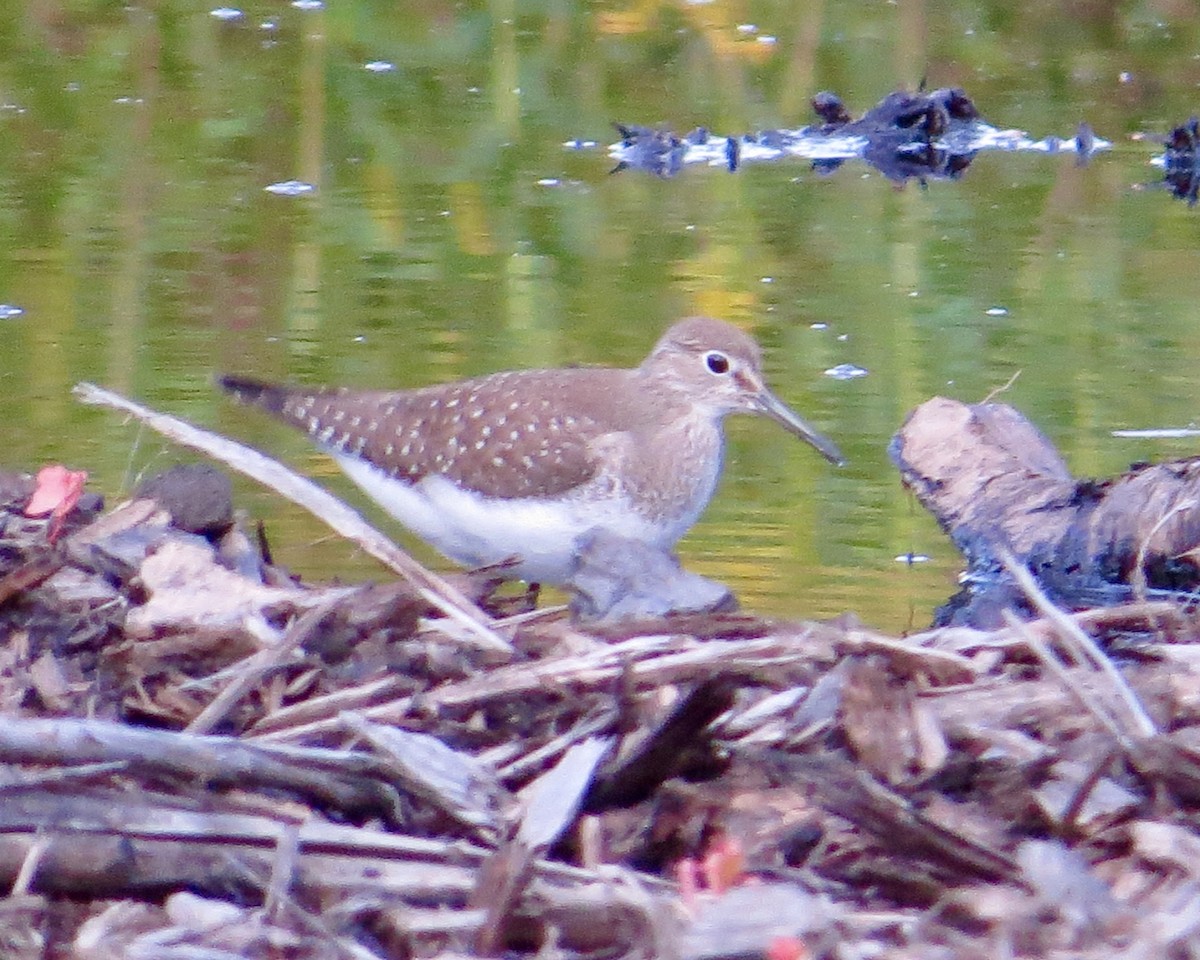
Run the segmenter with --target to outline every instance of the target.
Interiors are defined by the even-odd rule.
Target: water
[[[727,3],[660,5],[494,3],[244,3],[230,19],[182,0],[146,6],[12,2],[0,14],[0,292],[6,348],[0,355],[0,415],[6,425],[3,466],[30,469],[54,460],[91,471],[91,487],[116,494],[182,455],[170,445],[70,399],[70,385],[85,378],[269,449],[363,505],[355,490],[300,437],[218,397],[209,379],[217,369],[313,382],[411,386],[509,367],[591,362],[635,364],[673,318],[702,311],[740,323],[762,341],[776,391],[839,444],[851,462],[837,470],[767,422],[732,419],[725,484],[681,551],[689,567],[731,583],[749,608],[780,616],[833,616],[848,610],[889,631],[921,626],[954,587],[958,556],[900,486],[885,447],[908,411],[935,393],[976,401],[998,388],[1056,442],[1079,475],[1107,475],[1136,460],[1194,453],[1194,437],[1112,437],[1111,430],[1186,427],[1195,421],[1198,214],[1154,187],[1153,144],[1129,140],[1136,131],[1164,133],[1196,110],[1200,23],[1106,5]],[[1068,156],[980,155],[960,181],[899,188],[858,165],[821,177],[797,160],[726,170],[691,167],[670,181],[610,169],[611,121],[738,132],[811,123],[806,100],[819,89],[835,89],[855,113],[925,74],[931,86],[963,85],[995,126],[1068,137],[1082,119],[1115,146],[1081,169]],[[382,577],[377,567],[271,496],[240,483],[240,505],[265,519],[278,556],[309,577]]]

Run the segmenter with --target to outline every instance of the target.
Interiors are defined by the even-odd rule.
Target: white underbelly
[[[591,501],[577,496],[550,502],[527,499],[496,500],[463,490],[444,477],[432,475],[414,485],[390,478],[384,472],[355,456],[332,454],[346,474],[402,524],[453,561],[469,568],[516,560],[513,576],[533,582],[562,584],[572,569],[580,535],[599,527],[622,536],[664,547],[671,547],[680,534],[673,529],[663,531],[643,519],[624,498],[610,497]]]

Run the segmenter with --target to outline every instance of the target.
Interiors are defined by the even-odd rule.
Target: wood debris
[[[0,711],[0,876],[0,955],[9,958],[350,958],[447,957],[670,958],[1191,957],[1200,952],[1200,680],[1195,605],[1139,600],[1105,610],[1061,611],[1030,577],[1013,576],[1033,619],[1009,619],[993,630],[946,627],[907,637],[882,637],[854,623],[773,623],[742,614],[699,614],[586,629],[559,610],[493,617],[487,595],[433,598],[434,580],[342,588],[305,586],[263,562],[234,527],[198,533],[180,529],[157,500],[59,517],[61,532],[49,543],[50,518],[29,519],[18,496],[0,503]]]

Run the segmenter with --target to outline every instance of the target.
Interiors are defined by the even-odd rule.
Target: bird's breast
[[[633,438],[620,469],[620,486],[625,497],[642,516],[661,530],[660,542],[665,546],[673,545],[699,517],[715,492],[721,474],[723,457],[723,439],[720,426],[706,418],[685,416],[673,423],[670,429],[661,429],[648,436]]]

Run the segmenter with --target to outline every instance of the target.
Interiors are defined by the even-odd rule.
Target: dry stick
[[[367,720],[393,724],[419,703],[434,711],[448,705],[443,698],[467,691],[468,703],[454,702],[449,706],[473,707],[498,697],[522,697],[545,686],[572,690],[572,695],[585,693],[598,684],[607,684],[620,673],[629,657],[655,664],[655,652],[679,650],[679,643],[667,637],[637,637],[579,654],[516,665],[499,667],[487,673],[443,684],[415,695],[400,677],[369,681],[360,687],[328,694],[286,707],[263,719],[249,731],[250,738],[269,742],[284,741],[340,730],[342,723],[339,713],[354,708]],[[759,641],[746,641],[738,645],[738,654],[747,655],[759,648]],[[401,690],[399,697],[375,703],[392,688]],[[712,647],[706,647],[692,652],[712,656]],[[670,680],[659,677],[655,682],[666,683]]]
[[[912,645],[937,649],[947,646],[954,652],[970,649],[983,649],[994,650],[1025,645],[1024,635],[1027,631],[1039,636],[1057,633],[1055,623],[1044,618],[1023,622],[1021,633],[1015,634],[1006,627],[988,631],[965,627],[939,627],[909,636],[906,642]],[[1081,628],[1145,623],[1153,627],[1161,626],[1166,620],[1172,620],[1176,629],[1183,629],[1189,624],[1181,614],[1179,605],[1170,601],[1146,601],[1132,602],[1109,608],[1094,608],[1064,615]]]
[[[129,762],[124,759],[105,762],[62,766],[36,773],[24,771],[20,780],[8,782],[0,785],[0,803],[4,802],[5,798],[30,793],[50,787],[62,788],[69,786],[78,786],[105,779],[128,768]]]
[[[379,802],[379,792],[371,777],[379,765],[370,757],[348,751],[251,743],[231,737],[189,734],[132,727],[109,721],[67,718],[42,719],[6,717],[0,728],[0,763],[52,766],[125,761],[134,774],[147,770],[182,777],[201,784],[215,780],[248,788],[265,787],[295,793],[332,807],[359,809]],[[0,811],[30,794],[1,793]]]
[[[1146,601],[1147,580],[1145,567],[1150,544],[1155,536],[1175,515],[1196,508],[1197,502],[1193,499],[1189,499],[1175,505],[1162,516],[1158,520],[1140,543],[1138,550],[1134,569],[1131,576],[1131,586],[1137,599],[1142,601]],[[1156,633],[1161,635],[1164,631],[1156,620],[1152,625]]]
[[[41,833],[32,843],[22,863],[9,894],[10,897],[18,897],[27,895],[31,892],[33,881],[40,865],[51,844],[51,837]]]
[[[1093,793],[1103,777],[1106,770],[1117,757],[1117,752],[1110,748],[1101,758],[1099,762],[1093,762],[1087,774],[1077,787],[1059,819],[1060,829],[1074,832],[1076,822],[1081,813],[1086,802]]]
[[[1130,583],[1136,598],[1142,601],[1146,600],[1147,581],[1145,566],[1150,544],[1155,536],[1175,515],[1196,508],[1197,502],[1193,499],[1188,499],[1173,506],[1155,522],[1153,526],[1146,534],[1139,546]]]
[[[299,851],[299,830],[295,824],[288,824],[281,830],[276,844],[275,855],[263,905],[265,915],[278,924],[288,890],[293,886],[296,876]]]
[[[268,649],[252,655],[243,664],[243,669],[184,729],[184,733],[207,734],[226,717],[229,711],[264,674],[282,661],[292,650],[308,641],[327,616],[343,598],[335,597],[309,610],[291,625],[281,641]]]
[[[28,837],[31,842],[44,831],[49,837],[68,836],[125,838],[136,844],[172,842],[225,847],[233,854],[240,850],[276,851],[284,829],[297,830],[299,856],[349,857],[360,864],[436,865],[465,870],[474,869],[491,854],[491,849],[475,843],[382,832],[376,827],[361,827],[323,822],[311,816],[298,820],[284,804],[271,813],[245,813],[182,809],[175,805],[165,806],[153,794],[131,799],[129,795],[87,796],[52,793],[30,798],[24,803],[0,804],[0,827],[6,835]],[[612,871],[602,868],[602,874],[556,861],[538,861],[538,874],[556,882],[601,883]],[[642,876],[642,882],[667,890],[670,882]],[[170,804],[178,804],[178,798],[168,798]]]
[[[280,889],[276,886],[279,869],[278,855],[266,891],[262,913],[275,926],[283,926],[285,919],[290,919],[302,927],[309,943],[315,938],[320,942],[332,948],[336,955],[351,960],[379,960],[379,955],[351,941],[347,937],[337,934],[323,916],[312,912],[290,895],[286,886]],[[226,854],[225,861],[227,868],[241,877],[249,886],[262,887],[262,877],[234,855]],[[297,828],[289,827],[284,831],[289,837],[291,863],[287,868],[294,872],[299,848]]]
[[[386,697],[385,702],[393,702],[392,694],[397,693],[408,699],[411,693],[411,685],[402,677],[389,675],[384,677],[365,681],[356,686],[313,697],[281,708],[260,718],[246,733],[250,736],[265,736],[278,731],[290,729],[315,720],[331,721],[344,711],[362,709]]]
[[[957,677],[968,683],[979,673],[978,667],[966,657],[956,652],[921,646],[914,638],[896,639],[861,629],[846,629],[840,643],[849,648],[850,652],[883,653],[897,663],[903,664],[913,671],[920,669],[942,682]]]
[[[508,785],[523,778],[550,761],[555,761],[569,748],[587,738],[593,737],[613,727],[616,716],[616,710],[609,710],[598,716],[583,720],[564,734],[502,766],[496,767],[496,777]],[[479,758],[488,762],[486,755]]]
[[[521,697],[548,687],[576,695],[606,687],[628,669],[637,683],[656,686],[695,678],[698,671],[763,671],[812,660],[812,648],[789,645],[787,637],[729,640],[708,643],[665,636],[639,636],[582,654],[496,668],[487,673],[444,684],[417,694],[406,693],[397,699],[357,708],[365,720],[393,724],[418,705],[425,710],[474,708],[501,697]],[[321,712],[297,711],[298,704],[268,718],[273,723],[250,729],[251,740],[272,743],[295,740],[340,730],[343,721],[330,713],[330,705],[336,702],[341,710],[348,706],[340,694],[321,697]],[[371,689],[377,692],[391,680],[370,682]]]
[[[1026,644],[1047,670],[1054,675],[1068,693],[1098,722],[1103,726],[1125,751],[1132,749],[1132,743],[1120,725],[1080,685],[1042,639],[1036,636],[1030,631],[1024,630],[1024,625],[1011,611],[1005,610],[1002,614],[1008,628],[1023,635]]]
[[[1064,638],[1071,640],[1077,652],[1083,654],[1083,660],[1108,679],[1126,708],[1133,727],[1131,732],[1142,738],[1153,737],[1158,731],[1135,694],[1107,656],[1099,649],[1092,638],[1079,627],[1077,623],[1057,607],[1045,596],[1029,571],[1006,549],[1002,549],[1000,555],[1001,562],[1042,616],[1058,625]],[[1041,656],[1046,647],[1030,646]]]
[[[342,536],[355,542],[365,551],[407,579],[425,600],[453,620],[465,625],[480,648],[511,654],[512,646],[495,632],[487,615],[448,582],[424,568],[363,519],[360,515],[317,485],[257,451],[168,415],[159,413],[93,384],[84,382],[76,385],[73,392],[82,403],[107,406],[130,415],[177,443],[198,450],[261,483],[314,514]]]
[[[982,405],[990,404],[995,398],[1011,389],[1021,375],[1023,370],[1019,369],[1014,372],[1006,383],[991,390],[980,403]]]

